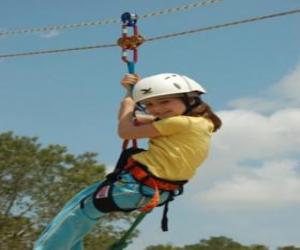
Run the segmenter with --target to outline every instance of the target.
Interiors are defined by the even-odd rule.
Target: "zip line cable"
[[[33,33],[46,32],[57,30],[73,29],[78,28],[88,27],[100,25],[119,24],[121,20],[114,18],[108,19],[91,21],[87,21],[79,23],[68,24],[56,25],[38,28],[19,29],[4,31],[0,32],[0,36],[9,36],[25,34]],[[167,14],[183,11],[187,11],[196,8],[207,6],[211,4],[216,3],[223,0],[206,0],[204,1],[202,0],[197,2],[189,4],[182,5],[177,7],[174,7],[153,12],[145,14],[139,17],[139,19],[145,19],[150,17],[154,17]]]
[[[0,58],[19,57],[22,56],[30,56],[35,55],[50,54],[59,53],[75,51],[86,50],[98,49],[105,48],[117,47],[119,45],[115,44],[100,44],[98,45],[92,45],[79,47],[60,49],[53,49],[37,51],[25,52],[18,53],[12,54],[6,54],[0,55]]]
[[[294,14],[298,14],[300,13],[300,9],[295,9],[290,11],[284,12],[276,13],[264,16],[260,16],[247,19],[230,22],[222,24],[215,25],[201,28],[202,27],[194,29],[181,32],[174,33],[153,37],[145,40],[149,42],[150,41],[165,39],[174,37],[181,36],[194,33],[208,31],[215,29],[225,28],[226,27],[249,23],[277,17],[279,17]]]
[[[233,26],[269,19],[279,17],[295,14],[300,14],[300,9],[294,9],[289,11],[270,14],[270,15],[261,16],[240,20],[211,26],[203,27],[198,28],[181,32],[167,34],[150,38],[146,38],[144,42],[150,42],[152,41],[166,39],[185,35],[202,32]],[[83,50],[99,49],[116,47],[119,46],[115,43],[112,44],[103,44],[86,46],[70,48],[60,49],[45,50],[37,51],[25,52],[9,54],[4,54],[0,55],[0,58],[18,57],[23,56],[39,55],[44,54],[58,53]]]

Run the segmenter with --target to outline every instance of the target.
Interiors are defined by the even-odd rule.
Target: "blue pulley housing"
[[[136,14],[128,13],[130,12],[126,12],[122,14],[121,17],[122,22],[128,26],[131,27],[135,25],[136,25],[136,24],[138,17]]]

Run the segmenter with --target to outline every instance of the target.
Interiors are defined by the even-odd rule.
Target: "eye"
[[[162,100],[158,103],[163,104],[167,104],[171,101],[169,100]]]
[[[142,105],[146,108],[151,108],[153,105],[153,103],[145,103]]]

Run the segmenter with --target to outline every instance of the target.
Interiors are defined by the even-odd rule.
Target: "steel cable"
[[[285,12],[275,13],[268,15],[255,17],[231,22],[198,28],[181,32],[172,33],[158,36],[150,38],[146,38],[145,41],[146,42],[171,38],[190,34],[208,31],[232,26],[254,22],[284,16],[300,13],[300,9],[295,9]],[[23,52],[18,53],[4,54],[0,55],[0,58],[4,58],[24,56],[39,55],[44,54],[57,53],[74,51],[85,50],[97,49],[104,48],[111,48],[119,45],[115,44],[104,44],[85,46],[72,48],[43,50],[39,51]]]
[[[48,32],[56,30],[60,30],[80,28],[87,27],[103,25],[114,24],[119,24],[121,20],[114,18],[109,19],[90,21],[86,21],[79,23],[67,24],[47,26],[48,27],[18,29],[5,31],[0,32],[0,36],[9,36],[25,34],[34,33],[44,32]],[[214,3],[222,1],[223,0],[206,0],[204,1],[202,0],[197,2],[180,6],[157,11],[142,15],[138,18],[143,19],[177,12],[190,10],[196,8],[207,6]]]

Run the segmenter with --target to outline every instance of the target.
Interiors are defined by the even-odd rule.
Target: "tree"
[[[185,249],[188,250],[233,250],[244,250],[245,248],[240,243],[236,242],[229,238],[222,236],[218,236],[220,237],[212,237],[208,240],[201,240],[199,244],[195,245],[186,246]]]
[[[148,250],[268,250],[269,248],[265,246],[261,245],[257,245],[245,246],[229,238],[223,236],[220,236],[216,237],[211,237],[211,238],[207,240],[207,239],[200,240],[200,242],[195,244],[190,245],[186,245],[182,247],[176,247],[169,244],[168,245],[164,245],[150,246],[145,249]]]
[[[0,133],[0,234],[1,250],[12,249],[16,250],[21,249],[32,249],[33,243],[47,223],[51,220],[69,198],[83,188],[103,178],[105,174],[105,166],[95,161],[96,153],[86,153],[76,156],[68,153],[66,147],[59,145],[49,145],[44,147],[37,142],[37,138],[15,136],[12,132]],[[133,216],[126,216],[121,213],[115,213],[107,216],[101,220],[96,228],[89,236],[89,242],[86,242],[87,249],[95,249],[96,244],[98,249],[104,248],[118,237],[125,230],[114,223],[117,219],[123,219],[127,223],[131,221]]]
[[[165,245],[162,245],[150,246],[145,249],[146,250],[183,250],[183,248],[179,247],[175,247],[169,244]]]
[[[251,245],[249,248],[249,250],[269,250],[269,248],[263,245],[254,244],[255,245]]]
[[[300,247],[290,246],[285,246],[277,248],[277,250],[300,250]]]

